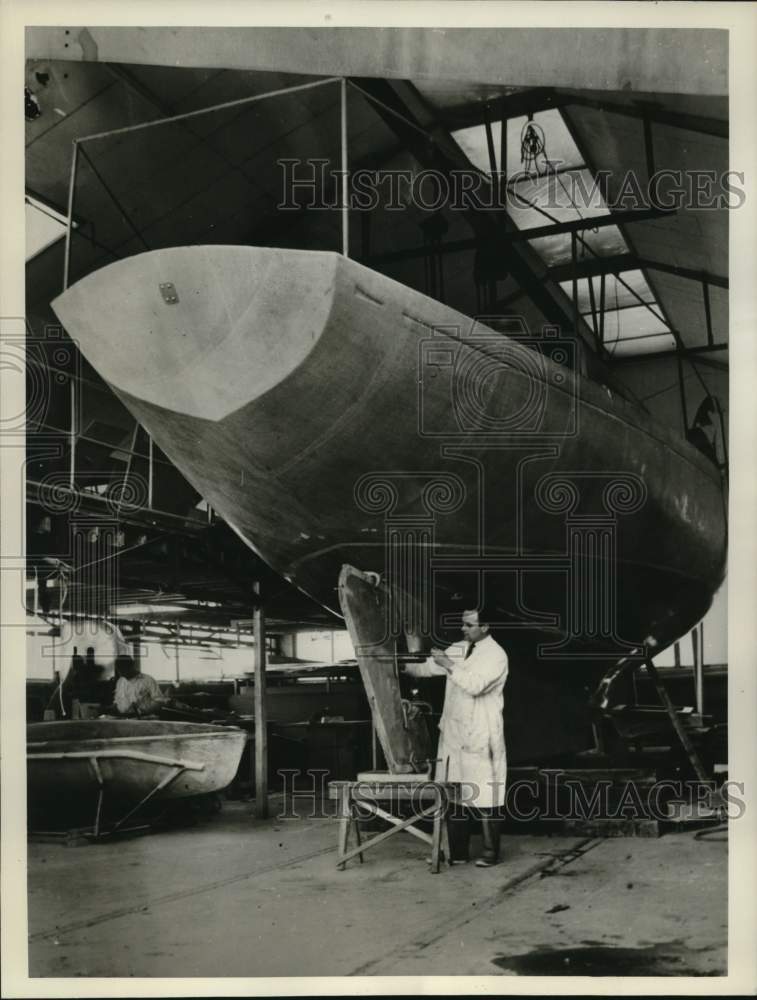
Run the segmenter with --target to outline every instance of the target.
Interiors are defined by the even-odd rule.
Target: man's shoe
[[[475,865],[477,867],[483,868],[487,868],[495,866],[499,864],[499,860],[484,858],[483,857],[476,860]]]

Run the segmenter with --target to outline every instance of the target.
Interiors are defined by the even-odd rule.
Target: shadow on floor
[[[683,976],[726,975],[726,970],[703,972],[686,966],[686,958],[691,958],[691,950],[681,942],[671,941],[638,948],[626,948],[595,944],[565,949],[543,949],[516,956],[499,956],[491,960],[504,971],[518,975],[531,976],[570,975],[593,976]]]

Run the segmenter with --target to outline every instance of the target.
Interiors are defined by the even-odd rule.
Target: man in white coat
[[[446,675],[447,679],[435,773],[435,780],[461,783],[462,801],[481,819],[484,845],[483,856],[475,862],[478,867],[490,867],[499,861],[499,827],[497,815],[505,800],[506,766],[503,715],[503,689],[508,675],[508,662],[506,652],[489,634],[489,625],[483,612],[464,611],[462,629],[465,641],[453,645],[445,651],[433,648],[431,658],[420,664],[406,663],[406,671],[416,677]],[[450,821],[449,827],[452,861],[468,861],[469,828],[468,815]]]

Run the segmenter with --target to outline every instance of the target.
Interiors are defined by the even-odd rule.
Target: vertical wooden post
[[[267,738],[266,681],[265,625],[263,611],[260,601],[260,584],[256,580],[254,587],[255,606],[253,619],[254,625],[255,659],[254,709],[255,731],[255,816],[259,819],[266,819],[268,815],[268,797],[267,774],[268,765]]]

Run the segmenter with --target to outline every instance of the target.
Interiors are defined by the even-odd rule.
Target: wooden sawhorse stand
[[[426,774],[394,774],[387,772],[370,772],[358,775],[357,781],[333,781],[329,783],[329,797],[337,800],[339,818],[337,868],[344,871],[347,861],[357,855],[362,864],[364,852],[402,831],[414,836],[431,847],[431,873],[439,873],[442,858],[449,862],[450,856],[446,819],[450,804],[454,802],[456,786],[452,783],[431,781]],[[358,821],[359,814],[379,817],[390,823],[390,828],[364,841],[361,838]],[[408,818],[398,818],[376,804],[388,800],[392,802],[405,801],[413,803],[412,815]],[[432,819],[432,834],[417,828],[416,824],[422,819]],[[356,847],[348,848],[351,831],[355,834]]]

